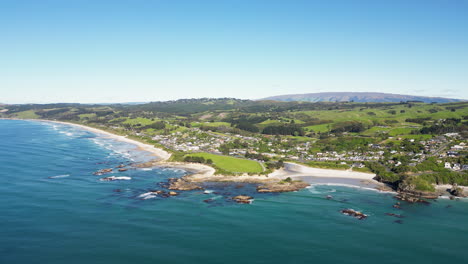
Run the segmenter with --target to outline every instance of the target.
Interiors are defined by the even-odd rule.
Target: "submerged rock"
[[[389,213],[384,213],[389,216],[393,216],[399,218],[403,218],[404,216],[399,214]]]
[[[367,217],[368,216],[362,213],[363,212],[356,211],[352,209],[344,209],[340,211],[342,214],[354,217],[360,220],[366,219]]]
[[[125,168],[121,168],[117,170],[120,172],[123,172],[129,170]]]
[[[171,191],[168,193],[170,196],[176,196],[179,194],[177,192]]]

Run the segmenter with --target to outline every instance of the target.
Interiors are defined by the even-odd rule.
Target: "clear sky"
[[[305,0],[216,0],[212,1],[196,0],[130,0],[126,1],[82,0],[29,0],[0,0],[0,103],[93,102],[134,102],[206,97],[231,97],[253,99],[282,94],[340,91],[384,92],[468,99],[468,0],[391,0],[325,0],[321,1]]]

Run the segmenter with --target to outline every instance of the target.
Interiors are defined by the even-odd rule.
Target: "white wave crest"
[[[63,174],[65,175],[61,175],[51,176],[47,178],[53,179],[58,178],[63,178],[71,176],[68,174]]]
[[[157,197],[157,195],[153,192],[146,192],[148,193],[144,193],[138,196],[138,198],[145,199],[143,200],[150,199]]]

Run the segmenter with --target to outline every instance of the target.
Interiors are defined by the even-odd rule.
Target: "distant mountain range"
[[[289,101],[323,102],[337,102],[343,101],[366,102],[389,102],[412,101],[421,101],[426,103],[430,103],[434,102],[439,103],[446,103],[451,102],[466,101],[461,99],[444,98],[440,97],[431,97],[407,95],[385,93],[363,92],[325,92],[321,93],[295,94],[275,96],[259,99],[262,100]]]

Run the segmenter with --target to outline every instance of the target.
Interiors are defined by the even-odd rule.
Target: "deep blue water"
[[[150,158],[130,145],[113,141],[69,126],[27,121],[0,120],[0,263],[220,263],[432,263],[441,262],[468,263],[468,200],[454,201],[440,199],[430,205],[404,204],[402,210],[391,208],[395,201],[391,194],[347,187],[319,185],[297,192],[274,195],[269,194],[259,195],[254,193],[255,185],[211,184],[206,187],[217,193],[205,194],[199,191],[184,192],[177,197],[144,199],[138,196],[152,189],[162,189],[158,184],[170,177],[181,177],[185,171],[168,169],[136,170],[110,174],[133,177],[128,181],[104,182],[92,174],[95,170],[146,160]],[[254,194],[255,200],[251,205],[233,204],[228,198],[237,194]],[[340,210],[346,208],[359,209],[370,216],[362,221],[340,214]],[[405,215],[401,219],[385,215],[386,212]],[[211,204],[202,201],[209,198],[215,199]],[[327,194],[334,195],[332,200],[324,199]]]

